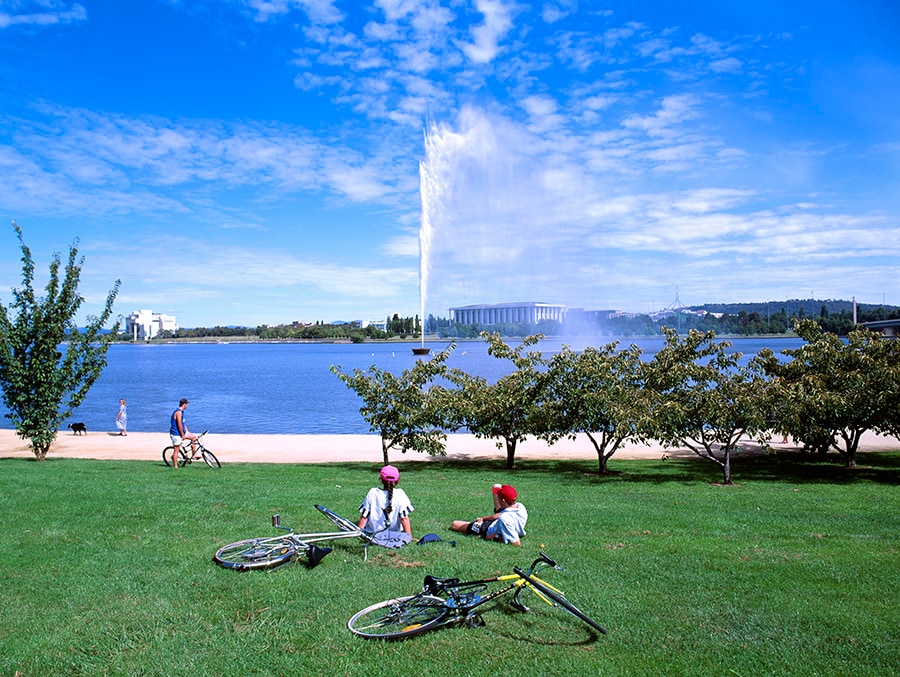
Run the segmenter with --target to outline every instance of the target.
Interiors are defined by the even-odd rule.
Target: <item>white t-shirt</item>
[[[514,543],[520,541],[521,537],[526,536],[525,527],[528,515],[525,506],[520,503],[517,503],[502,510],[499,517],[490,524],[486,533],[486,537],[497,535],[501,538],[504,543]]]
[[[359,510],[362,516],[368,518],[364,529],[368,532],[377,532],[385,529],[385,509],[388,503],[388,493],[386,489],[376,487],[369,490]],[[400,521],[403,517],[407,517],[414,509],[407,495],[403,489],[395,487],[393,491],[392,506],[389,529],[393,531],[402,531]]]

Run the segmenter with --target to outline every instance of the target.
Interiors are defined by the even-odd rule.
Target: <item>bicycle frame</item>
[[[331,547],[315,545],[322,542],[357,538],[364,542],[366,560],[369,544],[374,544],[386,547],[397,547],[410,540],[408,534],[388,531],[369,533],[358,528],[352,523],[320,505],[314,506],[339,527],[339,531],[296,533],[292,527],[281,526],[280,514],[272,514],[272,527],[288,533],[281,535],[247,539],[229,544],[220,548],[213,557],[214,561],[224,567],[245,571],[251,569],[263,569],[277,567],[295,559],[302,553],[306,556],[307,565],[311,568],[317,566],[321,559],[331,551]]]
[[[202,439],[210,430],[207,430],[203,432],[196,435],[195,439],[183,438],[179,448],[183,451],[187,448],[193,449],[195,444],[198,452],[203,448]]]
[[[293,541],[299,547],[305,548],[312,544],[324,541],[345,539],[352,538],[359,538],[363,540],[369,540],[367,536],[362,530],[348,531],[324,532],[315,532],[303,534],[298,534],[294,532],[293,528],[282,526],[280,522],[280,515],[275,513],[272,517],[272,527],[288,532],[286,537]]]
[[[194,462],[194,456],[198,455],[203,458],[204,462],[212,468],[220,468],[221,464],[213,452],[204,446],[202,439],[209,431],[207,430],[202,433],[198,434],[195,440],[184,440],[178,447],[177,453],[175,446],[171,445],[164,448],[162,453],[163,461],[167,466],[177,463],[180,466],[184,466],[189,465]]]
[[[467,620],[477,608],[515,590],[514,598],[512,604],[516,609],[525,612],[530,609],[518,599],[526,587],[548,605],[553,606],[554,602],[535,586],[535,582],[561,595],[562,591],[534,575],[535,571],[550,567],[561,570],[559,566],[543,553],[532,563],[527,572],[515,567],[514,573],[469,581],[459,581],[455,579],[434,579],[428,576],[422,593],[436,595],[443,594],[448,596],[448,606],[454,609],[453,616],[448,622]],[[506,582],[510,584],[483,596],[478,594],[477,590],[485,589],[489,583]]]
[[[349,619],[348,627],[353,634],[372,639],[400,639],[455,623],[465,623],[469,628],[485,624],[476,610],[481,606],[515,590],[512,607],[524,612],[530,611],[519,599],[522,591],[528,589],[550,606],[561,608],[604,635],[606,630],[574,605],[559,589],[537,577],[536,573],[545,568],[562,569],[542,551],[526,571],[514,566],[513,573],[462,582],[457,578],[438,578],[428,575],[420,592],[411,596],[389,599],[362,609]],[[480,594],[492,583],[508,583],[501,588],[486,594]]]

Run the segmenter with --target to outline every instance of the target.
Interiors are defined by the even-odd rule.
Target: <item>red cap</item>
[[[517,499],[517,492],[515,488],[510,485],[503,485],[498,488],[496,487],[492,490],[499,497],[508,503],[515,503]]]

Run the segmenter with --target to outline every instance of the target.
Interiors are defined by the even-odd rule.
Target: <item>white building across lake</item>
[[[147,341],[153,338],[163,331],[177,331],[178,327],[175,317],[153,312],[147,309],[143,309],[133,312],[125,318],[126,326],[126,332],[130,334],[133,340],[143,340]]]
[[[454,308],[450,308],[451,320],[459,324],[469,325],[530,324],[534,325],[543,320],[552,320],[562,323],[565,319],[568,308],[564,305],[560,305],[536,302],[523,302],[502,304],[474,305]]]

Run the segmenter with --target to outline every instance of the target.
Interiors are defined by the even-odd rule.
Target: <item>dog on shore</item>
[[[85,424],[82,422],[77,422],[68,424],[68,428],[72,430],[74,435],[80,435],[78,434],[86,435],[87,431]]]

